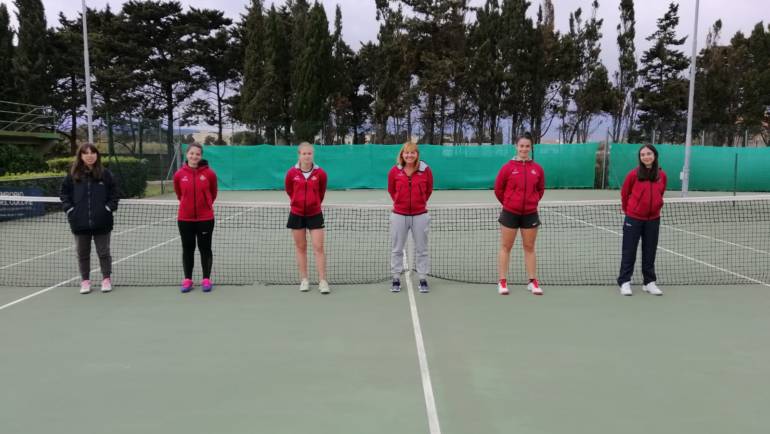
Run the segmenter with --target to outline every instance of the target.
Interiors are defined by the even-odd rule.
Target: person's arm
[[[177,199],[181,201],[182,196],[181,185],[180,176],[180,172],[176,172],[173,179],[174,189]]]
[[[209,184],[211,197],[212,197],[212,203],[217,199],[218,191],[218,181],[217,176],[215,172],[211,171],[211,175]]]
[[[626,177],[626,178],[621,189],[621,205],[624,215],[626,212],[628,202],[635,180],[635,171],[632,170]]]
[[[120,196],[119,192],[119,188],[115,179],[111,172],[105,169],[105,175],[107,182],[108,196],[106,205],[109,211],[113,212],[117,210]]]
[[[395,175],[393,170],[391,170],[388,174],[388,192],[392,200],[395,201],[396,199],[396,184]]]
[[[500,170],[496,178],[494,188],[495,194],[498,201],[503,205],[505,191],[508,178],[508,174],[507,163]]]
[[[285,190],[290,199],[293,195],[293,184],[291,174],[291,170],[289,170],[286,175],[285,180]]]
[[[72,193],[73,195],[73,181],[71,175],[68,174],[63,181],[60,188],[60,200],[62,204],[62,208],[64,212],[68,214],[74,207]]]
[[[319,178],[319,194],[320,202],[322,203],[324,199],[327,187],[327,175],[325,171],[321,170]]]
[[[432,194],[433,190],[433,184],[434,182],[432,172],[429,166],[428,168],[427,166],[426,171],[427,182],[425,196],[426,194],[426,201],[429,199]]]
[[[540,174],[539,180],[536,186],[537,191],[539,195],[539,200],[540,198],[541,200],[544,195],[545,189],[545,175],[544,171],[541,166],[539,170]]]

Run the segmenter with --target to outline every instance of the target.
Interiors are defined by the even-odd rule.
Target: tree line
[[[216,143],[223,143],[223,126],[236,122],[249,127],[232,138],[241,143],[294,143],[306,140],[332,144],[345,142],[398,143],[416,135],[421,143],[501,143],[504,136],[530,130],[536,142],[548,134],[566,143],[582,142],[597,134],[615,141],[683,142],[687,109],[689,57],[684,53],[687,37],[678,37],[679,5],[672,1],[651,35],[637,35],[634,0],[621,0],[618,9],[620,23],[615,30],[619,55],[613,74],[602,61],[600,39],[605,31],[597,0],[586,10],[568,11],[568,29],[556,30],[554,1],[543,0],[536,8],[527,0],[489,0],[473,9],[466,0],[376,0],[377,38],[354,51],[343,39],[343,16],[338,5],[331,25],[322,5],[304,0],[289,0],[269,7],[261,0],[252,0],[236,22],[219,10],[186,8],[178,1],[131,0],[115,11],[109,7],[87,10],[95,117],[110,136],[128,125],[141,144],[150,124],[163,133],[168,147],[172,150],[174,123],[217,127]],[[0,99],[54,107],[59,116],[59,130],[74,145],[81,135],[85,106],[81,17],[59,16],[58,23],[49,28],[41,0],[14,0],[18,26],[12,29],[7,6],[0,4]],[[715,145],[733,145],[746,132],[770,141],[770,27],[758,22],[748,35],[738,31],[726,44],[721,38],[722,20],[715,22],[697,59],[695,129]],[[635,43],[637,36],[644,36],[651,46],[639,55]]]

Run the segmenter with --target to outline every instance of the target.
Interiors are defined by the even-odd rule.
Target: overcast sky
[[[768,0],[701,0],[698,33],[698,46],[702,47],[708,30],[716,20],[721,18],[723,22],[723,42],[727,42],[738,29],[748,34],[757,22],[764,21],[766,27],[770,20],[770,5]],[[344,39],[356,50],[362,43],[376,38],[378,24],[375,18],[374,0],[320,0],[326,9],[331,26],[333,24],[334,8],[338,4],[342,7]],[[611,71],[617,68],[616,28],[619,16],[618,9],[619,0],[600,0],[599,17],[604,19],[602,46],[604,62]],[[637,33],[636,41],[638,56],[649,45],[645,40],[655,29],[656,21],[667,9],[669,0],[637,0],[636,5]],[[223,10],[226,15],[237,21],[244,12],[249,0],[182,0],[182,5]],[[59,12],[63,12],[67,17],[75,17],[81,8],[81,0],[43,0],[49,27],[57,25]],[[555,6],[556,24],[559,29],[567,29],[569,13],[582,6],[586,14],[592,0],[552,0]],[[680,0],[680,25],[678,31],[679,36],[689,36],[693,32],[695,0]],[[115,11],[127,0],[86,0],[89,7],[101,9],[109,3]],[[532,0],[531,12],[534,14],[542,0]],[[482,6],[485,0],[470,0],[471,6]],[[9,10],[15,11],[12,0],[0,0],[9,6]],[[690,56],[690,39],[685,52]],[[276,4],[281,5],[283,0],[275,0]],[[267,6],[274,1],[266,0]]]

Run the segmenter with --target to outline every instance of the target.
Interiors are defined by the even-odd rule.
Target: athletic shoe
[[[400,292],[401,290],[401,284],[399,279],[393,279],[392,283],[391,292],[396,293]]]
[[[301,292],[305,292],[309,291],[310,287],[308,279],[302,279],[300,284],[299,289]]]
[[[90,280],[83,280],[82,282],[81,280],[80,290],[80,294],[89,294],[91,291],[91,284]]]
[[[209,292],[213,289],[213,285],[210,279],[208,278],[204,278],[201,282],[202,291],[205,292]]]
[[[501,295],[509,295],[509,292],[506,279],[501,279],[498,284],[498,293]]]
[[[429,287],[428,283],[426,279],[420,279],[419,284],[419,292],[422,293],[428,293],[429,291]]]
[[[319,290],[321,294],[329,294],[330,292],[330,288],[328,282],[325,280],[321,280],[319,283]]]
[[[643,290],[648,293],[652,295],[660,296],[664,294],[663,293],[661,289],[657,286],[655,282],[651,282],[643,286]]]
[[[111,280],[108,276],[107,278],[104,278],[101,284],[101,292],[105,293],[108,292],[112,291],[112,287]]]
[[[632,292],[631,283],[629,282],[624,282],[619,288],[621,295],[626,296],[632,296]]]
[[[528,284],[527,289],[534,295],[543,295],[543,292],[537,280],[538,279],[532,279]]]
[[[182,293],[186,293],[190,292],[193,288],[193,283],[192,279],[188,279],[186,278],[182,281],[180,289]]]

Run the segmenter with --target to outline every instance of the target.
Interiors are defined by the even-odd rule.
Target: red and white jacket
[[[665,192],[667,183],[667,178],[665,173],[662,169],[658,169],[658,179],[654,181],[639,181],[637,173],[639,168],[635,168],[628,173],[623,184],[621,191],[621,202],[623,212],[629,217],[639,220],[654,220],[660,218],[660,213],[663,206],[663,196]]]
[[[288,170],[285,180],[285,189],[287,194],[290,198],[291,209],[291,213],[300,216],[313,216],[322,213],[321,205],[324,199],[327,186],[327,175],[319,166],[314,165],[308,177],[301,171],[299,164],[297,164]]]
[[[214,219],[213,203],[216,199],[218,190],[217,183],[217,177],[214,171],[210,169],[206,160],[201,160],[197,168],[193,168],[186,164],[174,174],[174,189],[179,201],[178,221],[206,221]]]
[[[532,160],[523,161],[514,158],[506,163],[501,169],[497,175],[494,188],[496,197],[506,211],[518,215],[525,215],[537,213],[539,202],[543,196],[545,188],[545,176],[542,167]]]
[[[398,165],[393,167],[388,174],[388,191],[393,201],[393,212],[402,215],[411,216],[423,214],[427,212],[427,203],[433,191],[433,180],[432,171],[425,162],[420,161],[417,169],[410,178],[406,173],[403,166]]]

